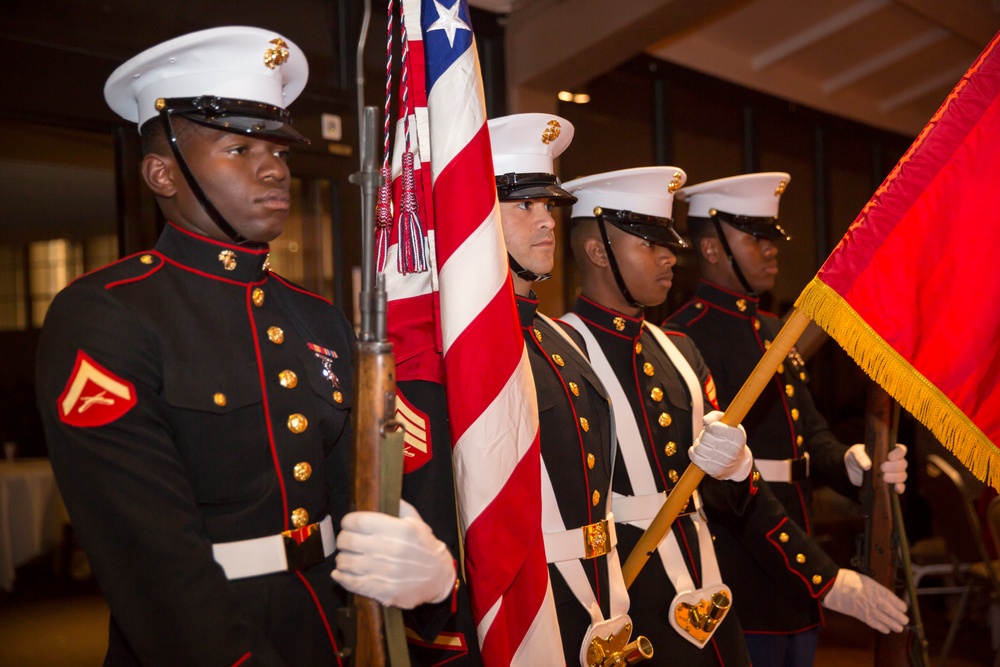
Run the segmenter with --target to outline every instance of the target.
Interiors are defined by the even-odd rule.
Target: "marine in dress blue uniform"
[[[682,188],[677,197],[689,202],[688,224],[703,274],[693,299],[668,319],[664,326],[692,337],[713,372],[720,404],[728,406],[782,326],[778,318],[759,309],[759,293],[773,286],[779,244],[791,238],[778,223],[778,204],[790,180],[788,173],[771,172],[733,177]],[[757,467],[793,521],[811,535],[812,482],[825,484],[842,494],[854,498],[857,489],[848,477],[845,458],[849,448],[835,438],[821,414],[816,409],[808,389],[805,362],[794,347],[743,420]],[[797,548],[807,562],[814,564],[819,586],[807,575],[799,585],[779,586],[729,532],[716,535],[720,564],[741,603],[738,608],[755,664],[811,664],[816,648],[816,633],[823,621],[820,602],[834,584],[839,568],[811,538]]]
[[[587,360],[583,340],[575,330],[540,314],[532,285],[549,278],[554,264],[555,236],[552,208],[571,205],[577,199],[563,189],[554,172],[553,160],[567,148],[573,137],[573,124],[552,114],[526,113],[489,120],[489,126],[502,223],[521,325],[535,386],[538,407],[540,447],[543,463],[543,525],[549,569],[566,665],[585,664],[592,635],[605,639],[631,622],[627,615],[628,601],[613,540],[613,521],[609,527],[610,489],[615,440],[609,400],[602,383]]]
[[[156,247],[79,278],[55,297],[41,335],[38,368],[39,402],[54,470],[72,521],[111,609],[108,665],[339,665],[340,642],[333,618],[344,594],[331,580],[336,521],[346,519],[352,331],[338,307],[269,271],[267,243],[281,233],[290,206],[287,146],[305,139],[292,128],[285,108],[304,87],[308,69],[301,51],[285,37],[258,28],[230,27],[191,33],[151,48],[115,70],[104,91],[111,108],[141,126],[144,150],[143,173],[168,221]]]

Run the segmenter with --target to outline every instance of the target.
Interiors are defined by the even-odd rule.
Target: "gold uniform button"
[[[552,358],[556,365],[562,367],[566,364],[562,358],[559,354],[554,354],[553,353]]]
[[[805,555],[800,553],[796,555],[796,562],[800,564],[806,563],[806,559]]]
[[[805,372],[800,372],[799,374],[800,380],[805,381],[807,376],[806,376]]]
[[[798,421],[800,416],[799,410],[794,408],[790,411],[791,416],[794,421]]]
[[[753,322],[753,326],[755,330],[755,331],[759,331],[761,324],[760,326],[760,321],[755,318]]]
[[[140,262],[147,265],[152,264],[154,260],[152,255],[146,254],[145,254],[140,257]]]
[[[822,576],[817,574],[812,577],[812,582],[814,585],[818,585],[822,583],[823,579]]]
[[[794,396],[795,391],[793,386],[791,384],[787,384],[785,387],[785,391],[786,395],[790,398]]]
[[[703,304],[699,302],[694,305],[695,308],[699,310],[703,309]]]
[[[783,363],[777,367],[777,374],[783,374],[784,368]]]
[[[259,307],[263,305],[264,301],[264,290],[258,287],[252,291],[252,301],[255,306]]]
[[[579,419],[580,425],[583,431],[585,432],[589,432],[589,424],[588,420],[584,417],[580,417]]]
[[[534,336],[539,343],[542,341],[542,336],[541,331],[534,327],[533,332]]]
[[[780,533],[778,538],[781,543],[787,543],[790,539],[788,534],[784,532]]]
[[[636,342],[635,347],[635,352],[636,354],[640,354],[642,350],[642,343],[640,342]]]
[[[765,350],[768,350],[770,347],[772,343],[773,342],[769,340],[765,340],[764,343]]]
[[[592,494],[592,504],[593,506],[597,506],[600,501],[601,495],[599,491],[595,490]]]
[[[671,441],[666,444],[664,448],[665,454],[669,457],[675,455],[677,449],[676,442]]]
[[[596,462],[596,457],[591,453],[587,453],[587,463],[588,469],[594,469]]]
[[[661,401],[663,397],[663,393],[662,389],[658,387],[654,387],[650,392],[650,396],[653,401],[657,402]]]
[[[658,423],[660,426],[665,428],[670,426],[672,422],[672,417],[667,413],[665,412],[660,414],[658,418]]]
[[[301,528],[309,524],[309,514],[304,508],[298,508],[293,511],[291,517],[292,523],[295,528]]]
[[[311,465],[307,462],[300,462],[295,465],[293,469],[293,476],[296,481],[302,482],[306,481],[311,477],[312,471]]]
[[[570,390],[574,396],[580,396],[580,391],[578,385],[574,382],[570,381],[568,384]]]
[[[216,405],[220,407],[224,407],[227,403],[227,396],[223,393],[219,392],[214,394],[213,400]]]
[[[796,439],[796,444],[799,445],[803,444],[803,442],[804,440],[802,435],[798,435]]]
[[[287,423],[288,429],[295,434],[299,434],[306,430],[308,422],[304,415],[296,413],[289,416]]]
[[[343,395],[341,391],[335,390],[332,395],[332,397],[335,403],[340,404],[343,402]]]
[[[643,365],[643,372],[648,376],[653,376],[655,372],[653,365],[646,361]]]
[[[276,326],[268,327],[267,334],[269,339],[272,343],[277,344],[282,344],[284,341],[284,334],[281,328]]]
[[[670,469],[668,472],[668,478],[672,483],[676,483],[679,479],[679,475],[676,470]]]
[[[298,381],[296,373],[290,370],[284,370],[279,373],[279,381],[282,387],[289,389],[296,387]]]

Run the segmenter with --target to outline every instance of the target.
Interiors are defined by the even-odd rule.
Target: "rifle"
[[[386,313],[387,299],[383,275],[376,277],[374,251],[375,227],[375,208],[381,176],[376,164],[376,129],[378,125],[378,109],[364,106],[363,49],[370,17],[370,0],[366,0],[364,19],[358,44],[357,75],[360,134],[360,171],[351,175],[350,181],[362,189],[362,284],[359,296],[361,327],[355,347],[354,370],[355,399],[352,414],[352,465],[351,502],[352,510],[377,511],[398,516],[402,483],[403,426],[396,421],[395,364],[391,343],[387,339]],[[352,609],[347,611],[349,648],[343,653],[359,666],[382,667],[388,663],[396,667],[410,667],[401,610],[382,606],[375,600],[355,594]]]

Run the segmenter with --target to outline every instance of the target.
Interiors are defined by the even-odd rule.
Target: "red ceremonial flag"
[[[1000,306],[1000,274],[996,263],[1000,242],[1000,56],[997,52],[998,34],[978,58],[869,201],[816,276],[799,297],[796,307],[827,331],[896,400],[923,423],[980,479],[1000,488]]]
[[[403,0],[404,36],[400,102],[405,111],[396,125],[396,149],[393,161],[395,214],[383,261],[389,301],[387,323],[396,354],[398,381],[423,380],[445,383],[460,523],[464,533],[464,558],[473,612],[485,665],[561,665],[563,655],[549,580],[541,528],[541,492],[538,420],[533,381],[520,328],[503,242],[479,63],[466,0]],[[406,151],[414,155],[412,188],[404,164]],[[426,255],[426,268],[418,259]]]

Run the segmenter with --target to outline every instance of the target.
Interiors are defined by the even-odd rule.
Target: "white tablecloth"
[[[16,568],[52,548],[60,541],[64,525],[68,523],[65,507],[58,492],[50,463],[45,458],[27,458],[12,462],[0,461],[0,588],[9,591],[13,588]]]

